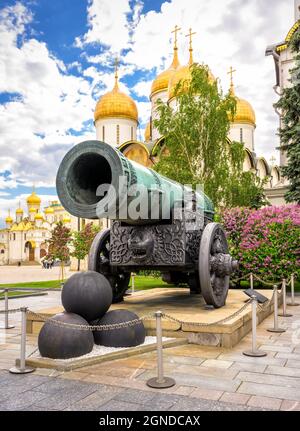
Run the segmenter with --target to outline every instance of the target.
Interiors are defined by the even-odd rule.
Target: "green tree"
[[[154,167],[157,171],[184,184],[192,184],[195,188],[196,184],[202,184],[206,193],[213,201],[216,207],[251,206],[253,201],[258,203],[261,199],[262,187],[255,178],[255,174],[250,172],[246,175],[242,171],[244,159],[244,145],[237,142],[229,143],[228,136],[230,125],[230,119],[234,116],[236,108],[236,100],[230,92],[224,95],[217,82],[210,80],[208,66],[194,65],[191,68],[191,81],[179,81],[175,89],[175,94],[177,101],[177,107],[174,111],[168,104],[158,101],[157,105],[158,119],[154,120],[154,125],[165,138],[165,147],[161,151],[159,161]],[[242,193],[243,188],[251,191],[251,193]]]
[[[282,173],[284,177],[288,179],[290,183],[288,192],[285,197],[288,202],[295,202],[300,203],[300,28],[294,34],[289,44],[289,46],[295,55],[295,66],[291,71],[290,87],[284,89],[281,97],[276,106],[282,113],[282,126],[279,133],[283,149],[287,151],[288,165],[282,168]]]
[[[53,259],[59,259],[60,263],[60,279],[63,283],[65,277],[64,270],[65,263],[69,260],[70,256],[70,251],[69,247],[71,242],[71,230],[67,227],[60,221],[56,226],[52,232],[52,237],[47,241],[49,245],[48,248],[48,253],[47,258]]]
[[[84,226],[82,230],[73,232],[72,245],[73,249],[71,255],[77,259],[78,263],[77,270],[80,271],[80,261],[85,259],[89,252],[92,242],[96,235],[99,231],[99,227],[94,226],[92,223],[89,223]]]

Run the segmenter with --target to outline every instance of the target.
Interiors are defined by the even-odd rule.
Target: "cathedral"
[[[165,144],[165,140],[154,126],[154,121],[157,117],[156,105],[159,99],[176,110],[176,99],[174,91],[179,81],[189,82],[191,78],[191,67],[194,63],[192,41],[193,32],[189,30],[189,58],[187,63],[182,65],[179,60],[177,41],[177,33],[180,29],[176,26],[174,31],[175,37],[173,51],[173,59],[171,65],[154,79],[149,97],[151,104],[151,115],[145,130],[144,142],[137,140],[138,112],[136,104],[130,96],[120,91],[118,83],[118,71],[116,66],[113,90],[101,96],[96,106],[94,116],[94,121],[97,139],[116,147],[128,158],[150,168],[155,164]],[[284,204],[283,196],[274,195],[272,190],[282,187],[282,181],[279,168],[268,163],[264,157],[258,157],[255,152],[255,140],[256,118],[254,109],[249,102],[236,94],[233,79],[233,68],[228,72],[231,76],[230,92],[235,98],[237,103],[235,115],[231,122],[228,142],[237,141],[243,143],[245,148],[244,171],[252,170],[261,179],[266,180],[265,191],[271,204]],[[216,79],[210,71],[210,80]]]
[[[180,80],[188,82],[192,79],[190,66],[194,63],[192,41],[193,32],[189,30],[189,60],[184,64],[180,64],[177,43],[177,34],[180,29],[176,26],[173,32],[174,36],[173,59],[171,65],[154,79],[149,97],[151,104],[151,115],[145,130],[143,142],[137,139],[137,133],[139,122],[138,110],[135,101],[128,95],[120,91],[117,64],[115,70],[114,85],[112,90],[102,96],[97,103],[94,114],[94,121],[97,139],[105,142],[117,148],[128,158],[150,168],[156,163],[165,145],[165,140],[154,126],[154,121],[157,117],[156,103],[160,99],[176,110],[176,98],[173,91]],[[68,214],[58,201],[53,201],[41,212],[41,200],[34,190],[27,200],[27,212],[26,216],[20,205],[16,210],[14,219],[9,213],[6,219],[6,228],[0,230],[0,264],[15,264],[19,262],[39,262],[47,253],[47,240],[51,237],[51,233],[57,222],[61,221],[73,231],[80,229],[84,226],[86,220],[80,220]],[[280,168],[286,165],[287,161],[286,152],[280,148],[280,166],[270,165],[264,158],[256,155],[255,146],[256,115],[251,103],[236,93],[233,80],[234,71],[232,67],[229,72],[230,76],[230,93],[235,97],[237,104],[235,116],[231,121],[228,142],[237,141],[243,143],[245,148],[244,171],[252,171],[262,179],[266,179],[265,191],[266,197],[272,205],[281,205],[285,203],[284,196],[287,190],[288,184],[280,175]],[[275,63],[276,81],[274,88],[279,97],[284,88],[289,85],[290,71],[294,62],[292,54],[288,48],[288,43],[293,35],[300,25],[300,0],[295,0],[295,23],[287,34],[285,40],[267,47],[266,55],[272,55]],[[105,221],[99,221],[99,228],[105,226]],[[216,79],[210,71],[210,80]],[[75,270],[75,260],[71,259]],[[277,113],[281,122],[280,112]]]
[[[9,212],[5,220],[6,228],[0,230],[0,265],[9,264],[15,264],[21,262],[41,262],[41,259],[47,254],[48,246],[47,240],[51,239],[51,233],[57,222],[62,221],[67,227],[71,227],[71,218],[58,201],[52,201],[49,206],[41,210],[41,200],[34,190],[32,194],[26,198],[27,208],[27,214],[20,206],[16,209],[14,219]]]

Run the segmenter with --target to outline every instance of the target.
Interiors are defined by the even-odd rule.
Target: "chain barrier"
[[[106,331],[110,330],[121,329],[125,327],[129,327],[134,326],[141,322],[150,318],[150,317],[154,318],[154,313],[150,313],[142,317],[130,321],[113,324],[107,325],[82,325],[74,324],[63,322],[58,321],[52,318],[47,317],[42,314],[36,313],[28,309],[27,314],[36,317],[45,322],[52,324],[56,326],[60,326],[67,327],[71,329],[76,329],[86,331]]]
[[[19,312],[21,312],[21,308],[14,308],[16,309],[4,310],[0,310],[0,315],[3,314],[13,314]]]
[[[179,319],[173,317],[165,313],[162,313],[162,317],[164,317],[169,320],[181,324],[179,325],[185,324],[198,327],[208,327],[225,323],[240,315],[244,310],[248,308],[251,303],[251,300],[248,300],[245,305],[231,315],[218,321],[209,323],[199,322],[186,322]]]

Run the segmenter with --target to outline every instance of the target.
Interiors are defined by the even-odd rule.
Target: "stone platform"
[[[184,323],[169,320],[164,318],[162,323],[163,331],[163,336],[173,338],[182,338],[187,339],[189,343],[210,346],[230,348],[236,345],[245,335],[251,331],[251,305],[241,312],[237,313],[245,304],[247,297],[242,290],[234,289],[229,291],[226,306],[220,309],[207,310],[203,299],[201,295],[190,295],[188,289],[163,288],[141,291],[125,297],[124,303],[112,305],[110,309],[127,309],[134,312],[141,317],[159,310],[179,320]],[[29,315],[27,323],[27,333],[38,334],[44,323],[34,316]],[[273,305],[270,304],[263,309],[258,311],[258,324],[273,312]],[[148,335],[155,335],[155,318],[147,318],[144,323]],[[64,310],[61,307],[40,310],[37,312],[50,317]],[[272,290],[259,291],[268,298],[272,297]],[[230,318],[224,323],[217,323],[226,318]]]

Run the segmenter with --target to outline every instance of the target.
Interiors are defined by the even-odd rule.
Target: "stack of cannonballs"
[[[145,328],[141,321],[136,324],[116,329],[108,329],[97,331],[69,327],[63,323],[87,326],[91,325],[95,326],[104,325],[108,325],[125,322],[129,322],[138,318],[136,314],[124,309],[108,311],[112,303],[112,289],[110,284],[106,277],[94,271],[88,271],[75,274],[68,279],[62,290],[61,300],[65,311],[52,317],[50,320],[56,320],[57,324],[50,321],[46,321],[39,334],[38,345],[41,356],[56,359],[66,359],[78,357],[87,354],[91,352],[95,344],[110,347],[133,347],[144,343],[145,337]]]

